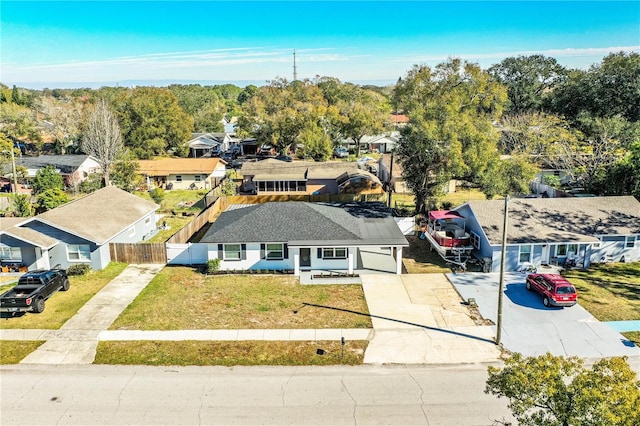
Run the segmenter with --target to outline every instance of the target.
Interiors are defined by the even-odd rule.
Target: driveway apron
[[[413,274],[407,275],[367,274],[361,276],[363,289],[372,319],[374,332],[365,354],[364,362],[375,364],[438,364],[492,362],[499,358],[500,351],[493,341],[494,330],[489,326],[476,326],[462,300],[444,274]]]
[[[92,298],[71,318],[59,329],[49,335],[48,340],[36,350],[22,360],[22,364],[90,364],[94,361],[100,332],[107,329],[127,306],[135,299],[140,292],[165,265],[157,264],[130,265]]]

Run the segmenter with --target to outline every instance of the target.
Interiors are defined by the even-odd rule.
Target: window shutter
[[[289,257],[288,249],[288,245],[286,244],[284,244],[284,253],[283,257],[286,259],[290,258]]]
[[[223,246],[222,244],[218,244],[218,259],[223,259]]]
[[[260,246],[260,259],[264,259],[265,257],[265,245],[263,242]]]
[[[322,259],[322,248],[318,248],[317,251],[317,255],[318,259]]]
[[[246,260],[246,244],[241,244],[241,258],[242,260]]]

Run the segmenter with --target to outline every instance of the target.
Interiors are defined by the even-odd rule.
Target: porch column
[[[355,249],[351,247],[349,248],[348,249],[348,272],[349,274],[353,274],[354,273],[353,258],[354,258],[353,253]]]
[[[300,276],[300,258],[299,249],[297,249],[295,254],[294,255],[294,276]]]
[[[401,274],[402,272],[402,247],[397,247],[396,250],[396,274]]]

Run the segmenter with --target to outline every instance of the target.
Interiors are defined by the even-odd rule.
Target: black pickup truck
[[[61,269],[54,269],[52,270],[43,270],[33,271],[26,273],[20,277],[16,286],[0,295],[0,312],[14,314],[26,312],[42,313],[45,308],[45,301],[59,290],[66,291],[70,288],[70,283],[65,270]]]

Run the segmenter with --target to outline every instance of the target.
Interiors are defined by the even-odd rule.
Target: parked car
[[[237,157],[233,152],[229,151],[222,153],[221,159],[227,162],[227,163],[231,163]]]
[[[45,307],[45,301],[55,294],[58,290],[67,291],[70,287],[70,283],[65,270],[61,269],[56,269],[52,270],[43,270],[33,271],[26,273],[20,277],[16,286],[0,295],[0,312],[15,314],[23,312],[29,312],[40,313],[44,311]]]
[[[211,157],[220,157],[223,153],[223,152],[220,145],[218,145],[212,148],[211,147],[210,153]]]
[[[527,290],[535,291],[543,296],[543,304],[546,306],[570,307],[576,304],[578,295],[574,286],[562,276],[558,274],[529,274],[526,279],[526,286]]]
[[[277,160],[288,162],[292,162],[292,157],[287,155],[279,155],[274,158]]]
[[[347,148],[341,147],[342,146],[335,148],[334,152],[334,156],[337,158],[347,158],[349,155]]]

